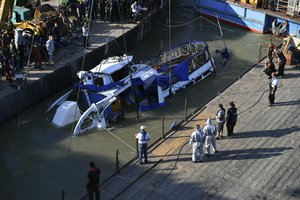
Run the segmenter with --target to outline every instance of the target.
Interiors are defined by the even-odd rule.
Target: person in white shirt
[[[200,162],[204,161],[203,160],[204,154],[203,149],[205,141],[205,135],[203,131],[201,130],[200,125],[196,124],[195,131],[194,130],[190,137],[189,144],[192,145],[193,148],[192,159],[193,162],[196,163],[198,159],[198,157],[197,155],[199,151],[200,158]]]
[[[88,25],[85,23],[82,28],[83,41],[83,45],[84,47],[88,46]]]
[[[49,59],[48,63],[50,64],[54,64],[53,57],[54,52],[55,48],[54,43],[53,35],[49,35],[49,38],[46,43],[46,48],[48,52],[48,59]]]
[[[147,143],[150,139],[150,135],[149,134],[146,130],[146,128],[145,126],[141,126],[140,128],[140,132],[137,134],[136,135],[136,139],[138,139],[139,153],[139,163],[142,164],[142,158],[144,155],[144,163],[147,164]]]
[[[133,21],[136,22],[138,17],[140,14],[142,9],[140,5],[139,5],[137,1],[135,1],[131,6],[131,11],[133,15]]]
[[[269,101],[269,106],[272,106],[274,104],[275,98],[275,93],[277,89],[278,83],[278,78],[276,76],[275,72],[272,73],[272,78],[269,83],[269,97],[268,95]]]

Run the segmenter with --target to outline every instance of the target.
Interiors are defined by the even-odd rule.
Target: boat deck
[[[268,14],[269,15],[283,18],[291,20],[299,23],[300,21],[300,15],[298,14],[296,14],[293,16],[288,15],[286,12],[280,11],[276,12],[278,11],[272,11],[267,8],[265,9],[261,7],[256,7],[251,4],[239,2],[240,3],[235,3],[237,4],[260,11]],[[234,3],[234,0],[224,0],[231,3]]]
[[[300,135],[299,118],[300,96],[300,67],[286,66],[286,75],[280,79],[274,106],[268,108],[268,79],[262,71],[264,64],[259,64],[208,103],[202,111],[159,145],[152,148],[149,157],[150,164],[140,166],[134,162],[122,170],[119,174],[101,184],[101,198],[106,199],[216,199],[222,200],[233,199],[300,199]],[[203,129],[205,120],[209,117],[214,118],[219,103],[223,103],[224,107],[228,110],[230,101],[234,101],[238,109],[239,116],[234,136],[217,141],[219,153],[213,154],[202,163],[191,163],[191,146],[187,142],[195,124],[200,124]]]

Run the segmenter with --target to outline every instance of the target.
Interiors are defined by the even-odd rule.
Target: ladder
[[[289,0],[288,3],[287,12],[285,12],[289,15],[293,16],[295,15],[295,11],[299,10],[298,9],[298,0]]]
[[[277,12],[282,12],[286,13],[287,11],[290,0],[277,0],[276,5],[275,3],[276,11]],[[291,0],[293,1],[295,0]]]

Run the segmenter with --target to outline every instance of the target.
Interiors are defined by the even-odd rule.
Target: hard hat
[[[206,122],[207,125],[211,125],[211,120],[208,118]]]
[[[146,126],[140,126],[140,130],[145,130],[146,128]]]

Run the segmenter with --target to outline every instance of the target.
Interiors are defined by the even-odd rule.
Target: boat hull
[[[273,32],[274,34],[276,28],[284,23],[287,23],[287,25],[281,34],[285,36],[286,35],[294,35],[299,37],[300,23],[297,21],[288,17],[281,16],[274,12],[269,11],[261,9],[252,8],[243,4],[239,4],[221,0],[197,0],[196,11],[198,15],[202,15],[207,16],[211,18],[219,17],[219,20],[231,25],[241,28],[243,28],[256,33],[268,33]],[[274,25],[274,20],[276,22]]]

